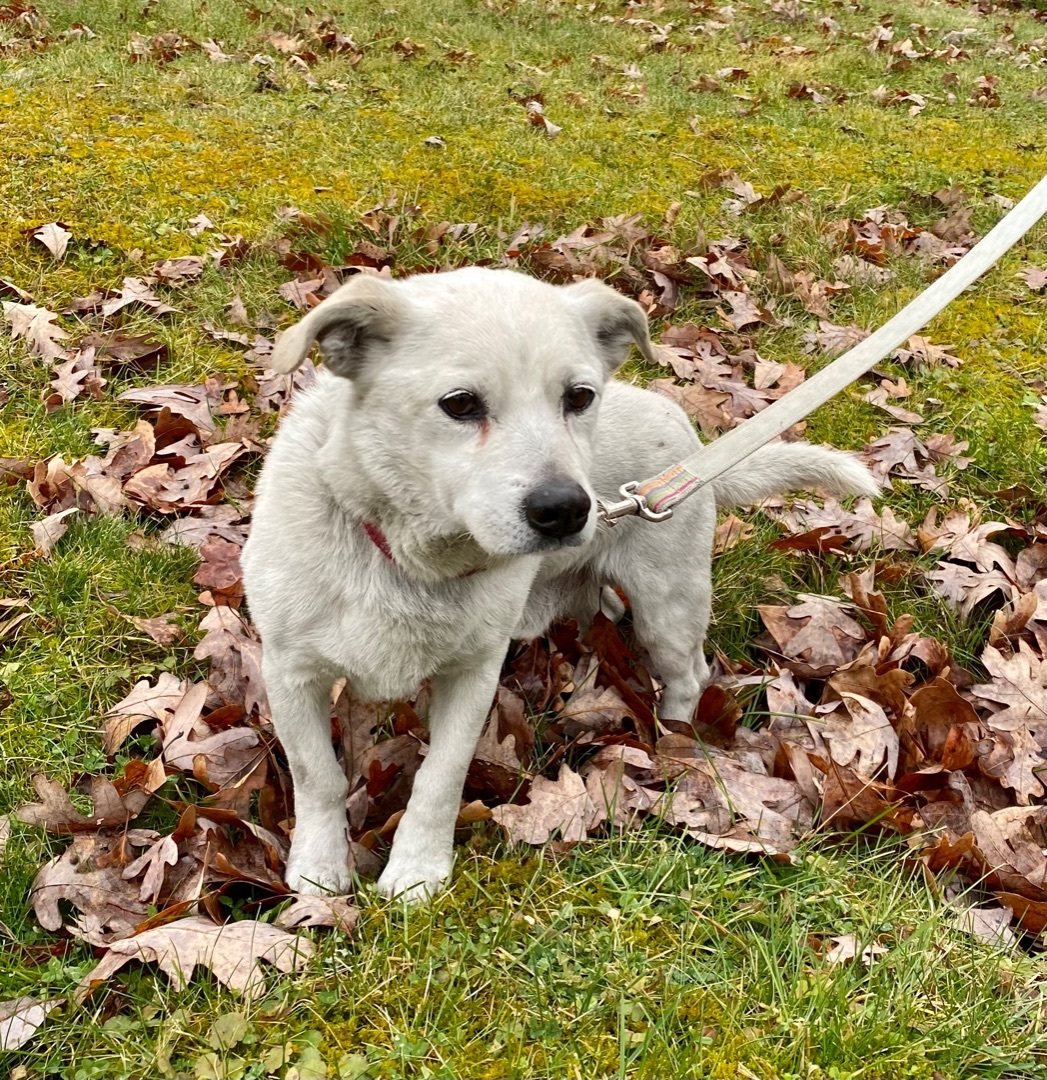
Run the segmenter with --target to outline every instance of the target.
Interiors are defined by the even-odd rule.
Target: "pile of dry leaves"
[[[1047,751],[1047,509],[1034,524],[981,520],[973,505],[948,506],[950,472],[967,467],[963,444],[946,435],[917,437],[913,412],[865,452],[885,486],[915,483],[941,502],[917,527],[866,501],[850,509],[805,500],[766,506],[786,534],[774,546],[810,553],[878,550],[889,558],[845,577],[836,596],[800,595],[792,606],[763,607],[759,664],[718,661],[693,725],[658,724],[657,686],[614,625],[602,619],[581,641],[572,625],[513,649],[468,777],[460,824],[492,818],[512,841],[569,843],[658,820],[710,846],[785,858],[810,833],[874,827],[903,834],[924,865],[985,882],[1024,929],[1037,933],[1047,925],[1047,809],[1041,777]],[[130,759],[123,768],[78,785],[93,806],[82,814],[61,786],[38,776],[38,802],[19,809],[19,819],[72,839],[35,879],[31,898],[39,923],[108,951],[82,985],[84,995],[132,958],[153,960],[180,982],[202,963],[232,987],[256,988],[262,960],[286,969],[303,962],[311,947],[292,933],[298,926],[352,926],[356,913],[345,899],[294,897],[272,922],[241,917],[289,900],[281,875],[294,820],[289,776],[272,732],[260,667],[260,642],[245,614],[239,560],[252,500],[239,467],[265,450],[273,418],[314,375],[308,365],[292,377],[264,370],[273,320],[251,321],[235,299],[224,327],[204,325],[211,336],[247,351],[258,372],[238,383],[210,377],[199,385],[157,385],[120,394],[143,411],[131,431],[97,430],[99,452],[78,460],[4,461],[5,477],[22,479],[41,513],[30,558],[46,558],[74,515],[134,514],[147,526],[132,542],[188,545],[199,551],[200,624],[195,656],[210,663],[207,678],[196,682],[166,673],[138,684],[104,716],[104,752]],[[944,266],[972,243],[968,205],[957,192],[939,192],[944,218],[927,230],[884,206],[830,228],[839,280],[826,282],[766,255],[761,271],[743,241],[729,237],[677,250],[636,218],[608,219],[548,242],[537,225],[504,237],[502,261],[559,282],[597,273],[638,298],[657,317],[671,314],[682,291],[705,300],[718,325],[670,325],[659,345],[669,376],[653,386],[679,401],[707,434],[729,429],[803,381],[802,368],[760,358],[750,332],[775,322],[781,304],[816,317],[810,349],[838,352],[863,332],[829,322],[831,298],[853,284],[884,280],[888,255],[901,251]],[[49,407],[63,408],[83,393],[101,395],[112,368],[162,369],[167,351],[155,338],[120,334],[119,313],[133,304],[163,318],[209,260],[222,268],[249,247],[198,218],[193,227],[215,239],[210,255],[169,260],[116,291],[77,299],[63,311],[74,331],[12,283],[4,283],[4,317],[13,335],[54,367],[55,379],[42,392]],[[354,701],[340,685],[332,695],[331,730],[351,784],[347,807],[357,868],[364,877],[376,872],[426,749],[426,696],[381,707]],[[415,210],[388,203],[363,216],[363,238],[343,265],[333,267],[302,246],[331,227],[288,208],[293,237],[270,247],[292,276],[279,291],[294,309],[312,307],[350,272],[390,273],[402,235],[439,263],[475,225],[418,226]],[[941,561],[923,580],[966,616],[985,602],[998,607],[982,660],[989,681],[977,682],[937,640],[913,632],[911,616],[891,620],[877,583],[917,572],[897,552],[939,552]],[[729,190],[736,213],[803,194],[782,190],[762,197],[731,173],[707,179]],[[960,363],[946,348],[915,337],[896,359],[909,364]],[[171,619],[133,619],[138,627],[165,645],[184,633]],[[70,236],[55,222],[32,233],[60,259]],[[885,378],[868,399],[893,411],[906,386]],[[721,550],[742,540],[748,527],[730,518],[717,534]]]

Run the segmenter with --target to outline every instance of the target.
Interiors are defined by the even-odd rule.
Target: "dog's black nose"
[[[570,536],[582,530],[586,524],[591,506],[591,499],[582,487],[573,481],[557,480],[543,485],[531,491],[524,502],[525,515],[530,526],[543,536],[559,539]]]

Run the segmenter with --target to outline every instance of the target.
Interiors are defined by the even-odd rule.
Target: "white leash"
[[[1046,175],[981,241],[886,324],[794,390],[779,399],[758,414],[659,475],[641,482],[635,480],[620,487],[621,502],[597,505],[600,519],[610,526],[620,517],[638,515],[651,522],[669,518],[675,505],[740,462],[851,384],[925,325],[1002,257],[1047,211],[1047,179]]]

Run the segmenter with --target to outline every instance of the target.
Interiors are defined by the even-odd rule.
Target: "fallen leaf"
[[[963,908],[957,912],[956,923],[958,930],[974,937],[980,941],[1003,948],[1009,948],[1017,944],[1017,937],[1009,927],[1014,915],[1010,909],[1002,907],[972,907]]]
[[[30,1041],[49,1014],[62,1003],[61,999],[40,1000],[29,997],[21,997],[16,999],[0,1002],[0,1051],[12,1051],[20,1048]]]
[[[68,529],[65,519],[80,509],[74,506],[50,515],[42,520],[32,524],[31,529],[35,545],[35,554],[41,557],[46,557]]]
[[[138,304],[159,314],[174,313],[176,309],[161,301],[152,290],[148,282],[140,278],[125,276],[122,289],[114,296],[104,302],[101,311],[104,316],[108,317],[133,304]]]
[[[305,927],[333,927],[346,934],[351,933],[359,917],[359,910],[352,906],[346,897],[334,897],[303,895],[295,895],[291,904],[276,917],[275,925],[287,930],[293,930]]]
[[[28,303],[19,303],[4,301],[3,306],[4,316],[14,338],[25,340],[32,355],[39,356],[50,362],[67,359],[67,350],[59,343],[70,336],[57,323],[57,314],[51,310]]]
[[[841,701],[847,715],[845,719],[838,711],[826,713],[821,723],[821,733],[829,745],[832,758],[840,765],[852,767],[861,777],[874,777],[885,765],[887,779],[893,779],[897,771],[899,752],[899,739],[883,708],[873,700],[857,694],[841,693]]]
[[[825,960],[827,964],[834,965],[858,959],[861,963],[867,966],[872,964],[877,958],[887,952],[886,948],[873,943],[864,947],[854,933],[832,937],[834,943],[833,948],[826,953]]]
[[[1047,288],[1047,268],[1043,268],[1034,266],[1030,266],[1024,270],[1018,275],[1032,291],[1040,291]]]
[[[34,774],[33,783],[41,802],[21,806],[14,815],[22,822],[43,827],[52,834],[66,834],[89,831],[116,826],[122,827],[139,812],[144,804],[135,800],[125,801],[109,780],[102,776],[91,777],[92,813],[87,817],[75,809],[65,788],[59,783],[49,780],[41,774]]]
[[[843,605],[818,597],[807,597],[803,603],[790,607],[758,606],[757,610],[785,658],[800,666],[796,668],[811,674],[828,674],[839,666],[855,659],[868,636],[863,627],[848,615]]]
[[[33,880],[30,897],[37,919],[46,930],[56,931],[62,929],[95,945],[103,945],[117,939],[127,937],[148,914],[148,907],[138,899],[138,888],[123,879],[122,869],[134,859],[134,846],[144,846],[155,839],[155,834],[147,835],[134,830],[126,834],[84,833],[76,836],[64,852],[44,865]],[[67,922],[60,905],[64,902],[72,906],[74,913]]]
[[[170,672],[161,672],[154,686],[144,679],[138,682],[127,696],[105,714],[105,724],[103,736],[103,747],[106,755],[112,757],[137,726],[149,720],[166,723],[187,694],[191,684],[186,680],[180,680]]]
[[[69,242],[73,234],[61,223],[54,222],[42,226],[32,231],[32,237],[42,244],[52,255],[56,262],[62,262],[65,257]]]
[[[256,996],[264,987],[265,981],[260,961],[265,961],[285,973],[300,970],[315,951],[311,943],[270,924],[247,920],[218,925],[203,917],[195,916],[154,928],[113,943],[105,957],[80,983],[76,996],[81,1001],[131,960],[157,964],[177,988],[184,989],[192,979],[197,965],[207,968],[220,983],[249,997]]]
[[[506,831],[509,841],[515,843],[544,844],[558,831],[564,842],[584,840],[596,809],[580,776],[564,763],[555,782],[538,775],[532,781],[527,804],[508,804],[495,807],[491,815]]]
[[[803,338],[805,351],[809,353],[819,350],[830,358],[837,357],[850,349],[869,336],[869,332],[853,324],[848,326],[836,325],[822,319],[819,323],[819,331],[806,331]]]

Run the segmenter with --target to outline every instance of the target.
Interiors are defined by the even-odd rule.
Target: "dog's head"
[[[497,556],[529,554],[587,542],[595,528],[595,495],[588,480],[591,449],[603,387],[634,341],[646,358],[653,360],[645,313],[639,305],[593,279],[558,288],[514,272],[473,268],[396,280],[358,274],[286,332],[277,343],[270,366],[285,373],[300,365],[315,340],[320,344],[326,368],[354,384],[349,436],[357,461],[377,490],[431,537],[471,536],[487,554]]]

